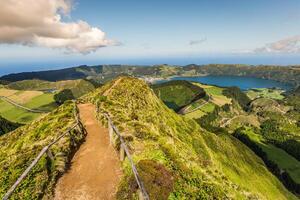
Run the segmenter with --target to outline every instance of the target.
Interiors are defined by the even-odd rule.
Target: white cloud
[[[200,44],[206,41],[208,39],[205,38],[203,38],[199,40],[192,40],[189,42],[189,46],[190,44],[191,46]]]
[[[63,22],[62,17],[69,15],[72,8],[72,4],[71,0],[0,0],[0,43],[5,44],[20,44],[30,46],[40,46],[52,48],[60,48],[65,50],[70,53],[81,53],[85,54],[95,51],[99,48],[111,45],[117,45],[120,43],[106,39],[104,32],[98,28],[92,27],[86,22],[80,20],[76,22]]]
[[[260,48],[255,49],[254,52],[259,53],[300,53],[300,35],[296,36],[295,36],[281,40],[279,40],[279,41],[267,44],[264,46]]]

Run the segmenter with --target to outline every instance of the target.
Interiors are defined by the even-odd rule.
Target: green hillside
[[[269,79],[291,84],[295,86],[300,85],[300,66],[293,66],[259,65],[255,66],[251,65],[231,64],[218,64],[198,65],[193,64],[185,66],[159,65],[149,66],[123,65],[109,65],[83,66],[54,70],[31,72],[27,72],[11,74],[0,77],[0,81],[6,85],[7,81],[12,82],[26,80],[36,79],[52,81],[69,80],[92,78],[102,82],[112,79],[120,75],[124,75],[124,74],[137,77],[150,77],[161,78],[173,76],[220,75],[254,77],[266,79]]]
[[[33,80],[26,80],[9,83],[7,87],[10,89],[19,90],[25,90],[46,91],[57,91],[65,89],[71,89],[73,93],[73,94],[76,98],[81,96],[95,89],[95,86],[89,81],[81,79],[75,80],[69,80],[59,81],[53,82],[35,79],[31,79]]]
[[[124,135],[126,141],[130,147],[134,161],[138,164],[138,169],[151,199],[267,199],[298,199],[285,189],[281,182],[268,171],[262,160],[243,144],[236,139],[227,134],[216,134],[205,131],[193,120],[178,115],[164,105],[143,81],[134,78],[122,77],[104,86],[88,96],[85,100],[94,102],[104,112],[108,112],[117,126]],[[130,170],[127,158],[123,163],[124,175],[117,194],[119,199],[133,199],[137,188]],[[102,114],[98,112],[98,117],[103,120]]]
[[[169,81],[169,82],[153,85],[152,87],[156,95],[170,108],[176,111],[190,103],[200,98],[201,98],[205,97],[205,92],[201,87],[194,85],[191,83],[187,81]]]
[[[300,162],[296,159],[283,150],[273,145],[268,143],[261,135],[255,133],[254,130],[248,127],[249,128],[242,128],[237,130],[234,135],[246,144],[262,158],[272,172],[273,173],[282,180],[289,189],[299,194],[300,190]]]
[[[4,194],[29,165],[46,144],[47,145],[61,134],[75,122],[74,115],[74,108],[75,104],[71,102],[67,102],[62,106],[52,112],[39,120],[27,125],[21,127],[12,132],[6,134],[0,137],[0,196],[2,197]],[[51,150],[55,158],[54,161],[49,161],[44,155],[42,158],[30,173],[18,187],[11,199],[33,200],[51,197],[53,188],[59,175],[65,171],[67,163],[69,162],[74,152],[83,138],[83,134],[73,130],[74,140],[71,141],[70,137],[66,137],[52,147]]]

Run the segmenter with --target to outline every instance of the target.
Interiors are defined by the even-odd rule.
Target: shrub
[[[74,99],[75,98],[71,90],[69,89],[65,89],[63,90],[58,93],[54,95],[54,99],[56,103],[60,105],[64,103],[65,101]]]

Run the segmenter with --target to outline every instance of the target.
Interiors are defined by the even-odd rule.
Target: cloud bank
[[[80,20],[76,22],[65,22],[61,19],[68,16],[72,8],[72,4],[71,0],[0,0],[0,43],[5,44],[20,44],[30,46],[40,46],[44,47],[65,49],[66,52],[71,53],[79,53],[86,54],[95,51],[99,48],[112,45],[117,45],[118,43],[114,41],[106,39],[104,32],[98,28],[92,27],[86,22]]]
[[[280,40],[276,42],[267,44],[264,46],[260,48],[255,49],[254,52],[259,53],[300,53],[300,35],[296,36],[295,36],[281,40]]]

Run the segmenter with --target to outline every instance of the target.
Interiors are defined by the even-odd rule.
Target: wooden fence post
[[[52,162],[54,159],[54,157],[50,149],[49,148],[46,152],[46,153],[48,157],[48,159],[49,157]]]
[[[122,144],[120,146],[120,160],[123,161],[124,161],[125,157],[125,151]]]
[[[142,192],[139,188],[138,191],[138,199],[140,200],[144,200],[144,197]]]
[[[109,135],[110,143],[112,146],[114,142],[113,139],[114,141],[113,137],[113,133],[114,131],[112,125],[110,121],[108,121]]]

